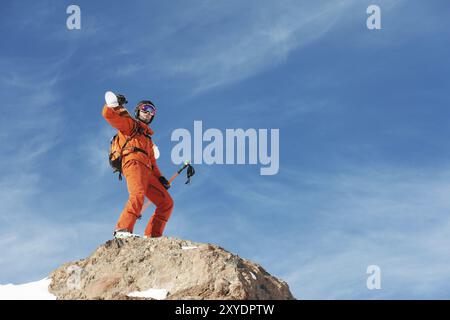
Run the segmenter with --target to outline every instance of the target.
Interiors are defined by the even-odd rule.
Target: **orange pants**
[[[137,219],[141,217],[141,211],[145,197],[156,205],[156,209],[149,221],[144,233],[144,235],[152,237],[158,237],[162,236],[164,229],[173,209],[173,201],[170,195],[162,185],[157,177],[153,175],[151,170],[141,163],[136,161],[130,160],[123,168],[123,173],[126,179],[129,196],[127,203],[121,214],[116,226],[116,230],[125,229],[132,233]]]

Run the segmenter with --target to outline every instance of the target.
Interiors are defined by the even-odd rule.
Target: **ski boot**
[[[118,229],[120,230],[115,230],[113,235],[115,239],[133,238],[139,238],[140,236],[136,234],[131,233],[126,229]]]

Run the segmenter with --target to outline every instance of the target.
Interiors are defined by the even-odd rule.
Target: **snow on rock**
[[[50,293],[48,289],[51,282],[51,279],[46,278],[39,281],[32,282],[18,285],[9,284],[5,285],[0,285],[0,300],[56,300],[56,296]]]
[[[158,300],[162,300],[166,298],[168,293],[169,292],[165,289],[147,289],[149,290],[141,291],[136,291],[128,294],[129,297],[148,298],[150,298]]]
[[[269,274],[259,265],[229,252],[218,246],[167,237],[145,239],[141,238],[131,238],[107,241],[88,257],[78,261],[66,263],[51,273],[50,277],[52,281],[48,290],[59,299],[165,299],[169,300],[180,299],[226,299],[241,300],[245,299],[260,300],[280,299],[285,300],[294,299],[288,287],[287,283]]]
[[[189,250],[196,249],[199,247],[193,246],[182,246],[182,250]]]

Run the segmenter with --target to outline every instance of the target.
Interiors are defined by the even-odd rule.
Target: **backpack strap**
[[[148,156],[148,153],[143,149],[137,147],[133,147],[133,150],[129,153],[135,152],[139,152],[143,153]]]
[[[126,140],[124,144],[121,148],[120,152],[120,156],[124,155],[123,154],[123,152],[125,148],[129,141],[131,141],[131,139],[135,136],[136,132],[135,133],[136,129],[134,128],[131,134]]]

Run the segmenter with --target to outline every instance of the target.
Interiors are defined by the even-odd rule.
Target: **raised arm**
[[[135,125],[135,121],[130,115],[126,108],[119,104],[119,99],[113,92],[109,91],[105,93],[105,99],[106,103],[103,108],[102,114],[106,121],[113,127],[120,131],[125,135],[131,135],[132,132]],[[120,102],[126,101],[122,95],[123,99],[124,100]]]

